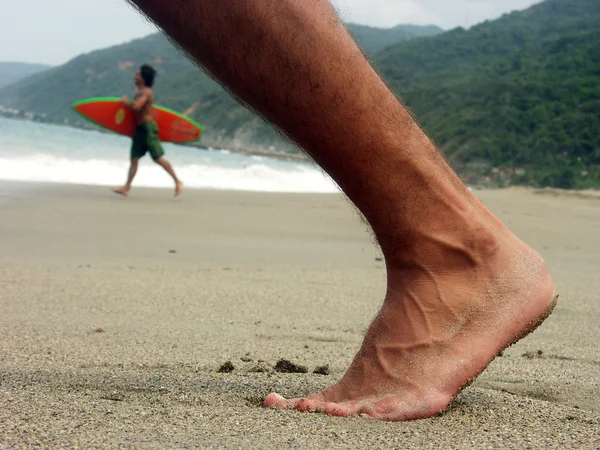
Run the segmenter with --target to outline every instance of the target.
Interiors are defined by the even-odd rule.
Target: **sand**
[[[514,189],[476,192],[486,205],[547,260],[561,298],[553,315],[535,332],[506,351],[442,415],[426,420],[398,424],[261,408],[262,397],[273,390],[287,396],[299,396],[325,388],[341,376],[359,346],[364,331],[379,307],[384,293],[384,268],[370,235],[347,202],[339,195],[277,194],[190,190],[175,200],[170,190],[134,189],[129,199],[117,197],[103,187],[1,182],[0,193],[0,448],[297,448],[600,448],[600,199],[596,196]],[[273,368],[281,358],[306,367],[308,373],[278,373]],[[311,373],[316,367],[329,365],[329,375]],[[229,373],[218,370],[227,361],[234,367]]]

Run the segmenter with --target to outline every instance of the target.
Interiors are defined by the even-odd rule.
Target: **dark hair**
[[[148,65],[142,65],[139,70],[140,70],[140,75],[144,82],[146,86],[151,87],[153,86],[155,77],[156,75],[156,70],[152,67]]]

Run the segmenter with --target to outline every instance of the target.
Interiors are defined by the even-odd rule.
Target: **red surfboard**
[[[133,136],[136,128],[136,118],[134,112],[129,108],[121,103],[120,99],[115,97],[101,97],[82,100],[72,104],[73,109],[88,120],[102,127],[123,135]],[[154,105],[152,113],[159,129],[159,139],[164,142],[186,143],[199,140],[203,131],[203,127],[188,117],[162,106]]]

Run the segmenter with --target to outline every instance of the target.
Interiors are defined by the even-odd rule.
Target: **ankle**
[[[388,269],[438,271],[451,272],[476,269],[494,262],[499,254],[502,241],[507,240],[502,235],[502,230],[498,230],[494,224],[490,224],[477,220],[465,220],[448,222],[443,226],[433,226],[415,227],[400,237],[392,240],[388,237],[378,238]]]

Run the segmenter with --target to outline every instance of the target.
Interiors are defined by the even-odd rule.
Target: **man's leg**
[[[130,165],[126,184],[122,186],[112,188],[113,192],[117,193],[121,195],[128,196],[131,186],[133,180],[137,172],[139,159],[134,157],[130,159]]]
[[[175,183],[175,196],[178,196],[181,192],[183,188],[183,183],[178,178],[171,164],[162,156],[154,160],[154,162],[161,166],[173,179]]]
[[[552,310],[554,287],[547,269],[539,255],[519,240],[471,194],[404,108],[364,58],[326,0],[267,0],[242,2],[234,0],[194,0],[165,2],[161,0],[132,0],[214,76],[240,98],[286,132],[328,172],[369,221],[384,254],[388,273],[387,292],[381,309],[368,330],[360,350],[342,379],[324,392],[301,399],[286,400],[274,393],[266,397],[265,406],[285,407],[343,415],[363,413],[377,419],[402,420],[430,417],[446,407],[459,391],[488,365],[497,353],[534,328]]]
[[[177,177],[170,163],[164,157],[165,152],[159,139],[159,130],[155,122],[150,122],[145,124],[146,129],[145,144],[148,149],[153,160],[165,170],[173,179],[175,183],[175,196],[178,196],[182,192],[183,184]]]

